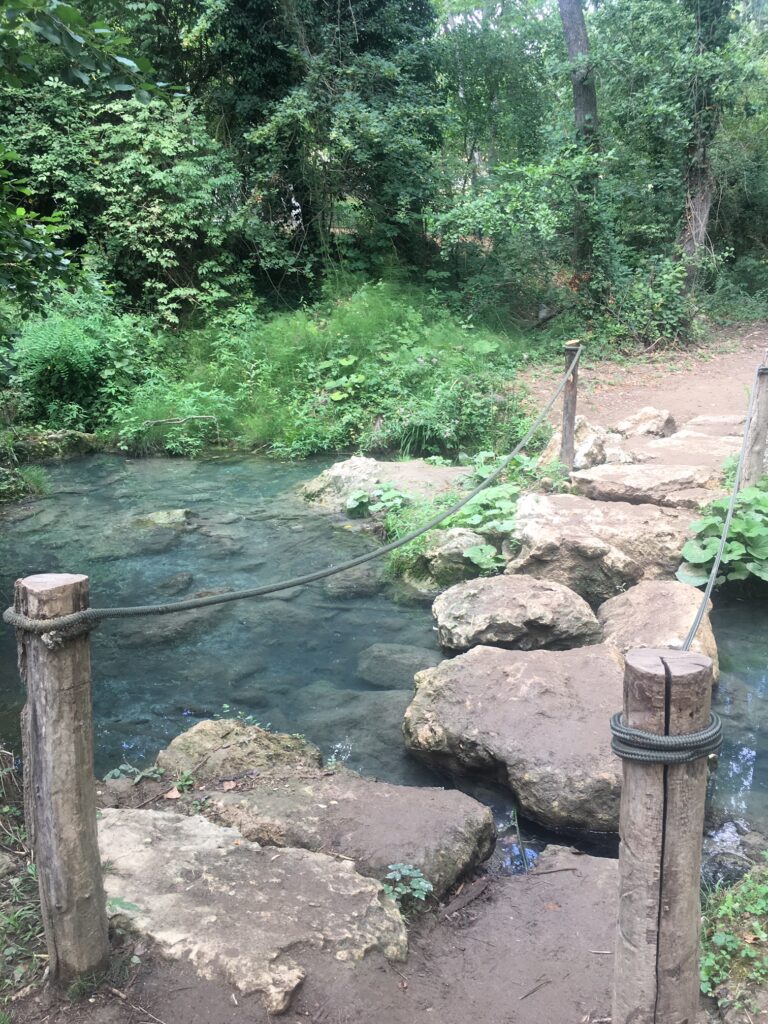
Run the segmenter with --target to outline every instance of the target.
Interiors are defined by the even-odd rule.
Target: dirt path
[[[355,965],[337,962],[328,955],[317,955],[291,1008],[278,1019],[267,1015],[258,996],[244,997],[222,982],[200,980],[190,966],[151,959],[138,973],[124,1000],[113,993],[75,1003],[50,1004],[44,997],[30,998],[14,1010],[13,1024],[246,1024],[266,1024],[277,1019],[288,1024],[570,1024],[603,1020],[609,1015],[617,873],[616,861],[581,856],[561,848],[545,852],[536,873],[491,879],[473,902],[449,915],[432,913],[414,927],[408,962],[393,965],[374,955]],[[234,943],[248,938],[233,936]]]
[[[587,347],[585,361],[580,370],[578,412],[594,423],[610,426],[646,405],[669,409],[679,424],[699,415],[712,415],[745,413],[748,399],[748,390],[756,367],[761,363],[768,344],[768,324],[760,324],[734,331],[723,332],[705,346],[677,352],[663,351],[641,360],[623,363],[603,361],[591,362]],[[524,376],[534,398],[543,400],[550,394],[554,379],[552,369],[535,367]]]

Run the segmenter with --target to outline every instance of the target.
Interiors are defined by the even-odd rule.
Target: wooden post
[[[26,821],[36,861],[51,980],[63,984],[104,967],[110,955],[105,897],[97,835],[93,755],[90,644],[87,632],[65,637],[55,633],[38,635],[17,630],[19,669],[27,690],[27,702],[22,715],[22,731]],[[88,577],[70,574],[44,574],[16,581],[15,610],[33,618],[50,618],[88,608]]]
[[[752,419],[748,427],[748,446],[741,484],[742,487],[754,486],[765,474],[766,440],[768,436],[768,364],[768,351],[766,351],[762,365],[759,369],[756,382],[756,392]]]
[[[612,1024],[695,1024],[699,1000],[699,980],[700,874],[707,768],[706,757],[680,765],[647,764],[624,760],[620,818],[620,890]],[[685,734],[705,729],[709,723],[713,662],[703,655],[675,650],[633,650],[626,654],[624,684],[624,721],[627,726],[665,735]]]
[[[578,363],[570,376],[564,390],[563,401],[563,413],[560,460],[569,471],[573,470],[575,454],[575,423],[577,399],[578,375]],[[564,345],[565,363],[566,371],[569,367],[581,346],[580,341],[570,341]]]

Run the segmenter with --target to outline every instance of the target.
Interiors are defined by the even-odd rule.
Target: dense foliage
[[[438,454],[509,445],[523,415],[511,384],[519,359],[548,353],[549,339],[579,334],[597,351],[641,349],[695,338],[705,317],[761,316],[768,311],[767,30],[764,4],[728,0],[609,0],[570,9],[586,16],[587,48],[575,49],[557,5],[544,0],[510,0],[473,8],[454,0],[354,0],[345,6],[312,0],[136,0],[128,5],[109,0],[14,0],[0,5],[0,333],[5,338],[3,407],[24,423],[98,431],[126,449],[193,453],[212,441],[234,441],[290,456],[342,449]]]

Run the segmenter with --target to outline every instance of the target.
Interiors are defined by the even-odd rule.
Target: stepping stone
[[[712,434],[688,429],[683,429],[669,437],[635,443],[643,446],[637,449],[650,457],[653,461],[670,465],[707,465],[719,471],[727,459],[738,454],[741,444],[740,436],[713,436]]]
[[[677,581],[657,580],[642,582],[601,605],[597,612],[597,618],[603,630],[604,643],[613,645],[623,654],[633,648],[668,648],[681,649],[702,600],[702,591]],[[704,616],[690,649],[712,659],[715,683],[719,678],[719,658],[708,610]]]
[[[618,827],[622,762],[611,753],[609,719],[622,705],[623,658],[612,645],[596,645],[569,651],[511,651],[482,646],[416,675],[416,696],[406,711],[403,729],[407,747],[429,764],[456,775],[479,773],[494,778],[512,790],[522,814],[548,827],[615,831]]]
[[[567,587],[556,582],[539,580],[526,576],[507,575],[466,581],[450,588],[435,600],[432,610],[438,626],[438,640],[443,647],[453,650],[466,650],[481,643],[525,650],[540,648],[565,649],[599,642],[601,637],[600,627],[588,603]]]
[[[684,429],[716,436],[742,436],[746,417],[742,414],[725,414],[723,415],[704,415],[693,418],[684,425]]]
[[[207,789],[195,796],[210,799],[204,814],[223,824],[233,826],[246,838],[266,846],[293,847],[340,855],[352,862],[361,874],[383,880],[394,862],[418,866],[438,897],[491,853],[496,838],[491,810],[457,790],[400,786],[365,778],[341,766],[333,770],[306,772],[299,776],[279,770],[239,784],[236,790],[225,792]]]
[[[673,578],[680,564],[682,548],[689,538],[688,529],[696,514],[679,508],[664,508],[650,504],[632,504],[617,501],[598,502],[579,495],[562,494],[558,495],[524,495],[518,503],[513,537],[519,545],[519,552],[508,564],[506,573],[524,574],[565,584],[594,606],[645,579]]]
[[[362,777],[340,764],[324,768],[320,751],[306,740],[229,720],[203,721],[177,738],[158,756],[158,764],[166,769],[165,791],[172,787],[172,779],[184,771],[192,773],[197,783],[194,798],[205,805],[204,813],[216,821],[237,828],[244,837],[266,846],[293,847],[338,854],[354,862],[360,872],[383,880],[393,862],[417,865],[439,895],[491,853],[496,834],[491,813],[483,804],[455,790],[401,786]],[[403,694],[397,717],[398,734],[390,739],[402,748],[400,725],[409,694]]]
[[[358,874],[350,862],[303,850],[264,850],[243,838],[235,829],[218,827],[203,817],[145,810],[104,808],[98,824],[101,857],[110,864],[104,882],[112,914],[128,920],[129,927],[155,941],[161,954],[172,959],[190,961],[201,977],[221,977],[242,994],[261,992],[268,1013],[283,1013],[311,966],[330,960],[355,962],[376,951],[391,959],[404,960],[407,953],[407,934],[401,916],[392,901],[383,900],[381,884]]]
[[[712,500],[723,495],[724,491],[717,487],[720,475],[707,466],[625,465],[602,465],[580,472],[573,473],[571,477],[578,493],[595,500],[608,501],[624,501],[634,504],[648,503],[673,507],[698,508]]]
[[[651,435],[659,437],[667,437],[674,433],[677,428],[674,418],[669,410],[648,406],[641,409],[636,413],[618,423],[611,429],[624,436],[634,436]]]

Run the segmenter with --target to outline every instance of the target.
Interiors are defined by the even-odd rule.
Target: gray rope
[[[685,639],[682,650],[689,651],[706,612],[718,573],[727,541],[736,501],[740,487],[742,472],[748,449],[749,430],[752,419],[760,369],[756,370],[749,401],[741,448],[736,470],[735,478],[726,515],[718,549],[700,605],[691,627]]]
[[[709,724],[704,730],[682,735],[661,735],[629,727],[624,724],[622,713],[614,714],[610,721],[612,735],[611,748],[616,755],[625,760],[645,763],[666,765],[692,762],[718,752],[722,744],[722,723],[720,717],[712,711]]]
[[[87,624],[92,626],[105,619],[171,614],[248,598],[260,597],[312,583],[343,572],[397,550],[436,527],[454,515],[499,478],[538,430],[563,390],[579,362],[582,349],[578,349],[573,359],[550,399],[513,450],[489,476],[457,503],[400,538],[341,564],[275,583],[249,589],[164,604],[105,608],[93,608],[49,619],[33,619],[16,612],[13,608],[6,609],[2,617],[5,623],[19,629],[39,635],[54,631],[66,634],[71,630],[80,630]]]

